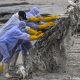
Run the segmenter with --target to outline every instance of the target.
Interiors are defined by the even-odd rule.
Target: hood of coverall
[[[26,17],[28,18],[33,17],[37,17],[39,14],[39,9],[37,7],[33,7],[33,9],[32,7],[28,13],[26,13]]]
[[[19,30],[25,29],[26,25],[26,22],[24,21],[20,21],[19,26],[17,26],[21,29]]]

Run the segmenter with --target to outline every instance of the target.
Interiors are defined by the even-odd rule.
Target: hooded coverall
[[[19,23],[20,22],[18,13],[17,13],[13,15],[12,15],[10,19],[4,24],[0,30],[0,38],[2,36],[9,30],[15,26],[17,26]],[[37,25],[33,23],[29,23],[29,25],[27,21],[27,26],[28,25],[33,26],[36,28],[37,27]],[[29,47],[26,46],[26,50],[27,48],[31,48],[31,46],[32,46],[30,42],[27,42],[27,45],[29,45]],[[24,52],[23,48],[24,49],[23,45],[22,44],[23,49],[22,49]],[[0,57],[2,57],[1,55]],[[24,44],[24,43],[23,42],[23,44]],[[36,27],[35,27],[35,26],[36,26]]]
[[[18,42],[20,40],[24,40],[28,41],[31,40],[35,40],[41,37],[42,35],[43,37],[43,34],[37,35],[39,36],[32,35],[32,36],[26,33],[21,31],[21,29],[25,28],[26,27],[26,23],[23,21],[21,21],[18,26],[16,26],[7,31],[0,39],[0,55],[3,56],[3,61],[2,59],[3,65],[4,69],[3,67],[6,78],[7,77],[9,77],[7,70],[8,72],[8,65],[11,59],[13,52],[12,51]],[[18,47],[18,46],[17,45],[17,47]]]
[[[10,56],[11,54],[10,53],[17,43],[19,39],[28,40],[26,41],[30,40],[30,38],[29,34],[25,33],[20,31],[19,27],[16,26],[12,28],[3,35],[0,39],[0,52],[2,56],[3,54],[3,62],[5,63],[9,63],[10,61]]]
[[[32,43],[29,41],[25,42],[27,41],[24,40],[20,47],[16,50],[16,53],[18,54],[15,54],[13,60],[11,64],[13,66],[14,65],[16,61],[13,61],[16,59],[17,60],[18,55],[21,50],[22,50],[23,56],[23,63],[25,64],[24,56],[25,58],[27,54],[26,54],[28,50],[32,47]],[[29,12],[26,12],[26,18],[36,17],[40,15],[38,15],[39,13],[39,9],[36,7],[32,7]],[[26,21],[26,25],[36,30],[38,30],[38,24],[34,24],[36,23]],[[21,30],[25,32],[27,31],[23,30]],[[28,46],[27,47],[27,45],[28,45]]]
[[[4,24],[0,30],[0,37],[6,32],[15,26],[17,26],[18,25],[20,21],[18,17],[18,13],[17,13],[13,15],[12,16],[5,24]]]
[[[4,72],[7,72],[8,70],[8,65],[13,54],[12,50],[14,49],[19,40],[27,40],[26,41],[30,40],[30,35],[26,33],[22,32],[21,33],[21,29],[25,27],[26,25],[26,23],[22,21],[21,21],[18,26],[15,26],[9,30],[5,33],[3,33],[5,34],[0,37],[0,57],[1,59],[0,60],[2,60],[4,69],[3,67],[4,71],[5,70]],[[21,42],[22,42],[23,41],[21,41]],[[18,47],[18,46],[17,45],[17,47]],[[1,56],[2,56],[3,57],[1,57]]]
[[[18,40],[22,39],[20,40],[30,40],[30,35],[26,33],[22,32],[21,33],[19,26],[20,28],[20,25],[16,26],[7,31],[4,35],[0,37],[0,55],[3,56],[2,62],[3,64],[3,68],[5,75],[6,76],[8,69],[9,64],[12,56],[13,55],[12,52],[13,54],[12,50],[16,45],[18,41]],[[25,24],[21,25],[21,27],[27,26],[25,25],[27,24],[24,25]]]
[[[39,11],[40,10],[36,7],[32,7],[29,12],[26,12],[26,17],[28,18],[35,17],[39,17],[40,16]]]

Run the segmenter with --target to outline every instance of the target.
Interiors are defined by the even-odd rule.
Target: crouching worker
[[[21,50],[22,52],[23,54],[22,55],[23,59],[22,59],[24,67],[26,67],[26,59],[28,50],[32,47],[32,43],[29,41],[26,42],[25,40],[21,45],[21,49],[19,47],[16,51],[16,53],[13,57],[10,65],[10,69],[13,70],[14,70],[14,68],[16,64],[18,56],[20,52]],[[53,22],[49,22],[44,24],[40,24],[38,25],[34,23],[30,22],[32,23],[28,22],[25,23],[27,24],[25,25],[30,26],[27,30],[25,29],[20,30],[26,32],[26,30],[28,34],[32,35],[36,35],[42,33],[40,32],[50,27],[52,27],[56,24]],[[34,31],[34,29],[35,29],[35,30]]]
[[[22,21],[20,21],[19,25],[12,28],[5,33],[0,39],[0,53],[3,57],[2,61],[3,65],[3,71],[4,69],[3,73],[6,78],[10,78],[11,77],[9,73],[8,72],[8,68],[12,55],[13,54],[14,54],[12,51],[18,42],[18,40],[22,40],[23,43],[23,40],[29,41],[34,40],[36,40],[43,36],[43,33],[41,33],[37,35],[30,35],[26,33],[21,31],[21,29],[26,27],[26,23]],[[17,48],[19,46],[18,44]],[[21,43],[20,42],[20,44],[21,44]]]

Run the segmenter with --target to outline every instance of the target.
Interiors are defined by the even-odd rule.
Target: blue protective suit
[[[20,21],[18,17],[19,17],[17,12],[16,14],[12,15],[12,17],[3,25],[5,26],[2,26],[1,30],[0,28],[0,37],[10,29],[13,28],[13,27],[18,25]]]
[[[36,17],[40,17],[41,15],[38,13],[40,12],[38,8],[36,7],[32,7],[29,12],[26,12],[26,18]],[[40,29],[38,27],[38,23],[26,22],[26,25],[36,30]],[[40,23],[43,24],[45,23],[41,21]]]
[[[39,11],[40,10],[36,7],[32,7],[34,8],[31,8],[29,12],[26,12],[26,16],[27,18],[36,17],[40,16]]]
[[[26,18],[37,17],[39,17],[40,16],[39,11],[40,10],[36,7],[32,7],[29,12],[26,12]],[[26,25],[31,27],[32,28],[36,30],[38,30],[38,24],[37,23],[27,22],[26,21]]]
[[[29,12],[26,12],[26,18],[36,17],[40,16],[39,13],[39,9],[36,7],[32,7],[34,8],[31,8]],[[30,49],[32,46],[31,42],[29,40],[28,42],[24,41],[23,42],[21,45],[21,49],[23,54],[25,55],[28,49]],[[26,25],[36,30],[40,29],[38,28],[38,24],[37,23],[27,22],[26,20]],[[17,51],[20,51],[19,47]]]
[[[4,24],[4,26],[1,28],[1,30],[0,30],[0,37],[3,35],[9,30],[15,26],[17,26],[19,23],[20,21],[19,18],[18,18],[19,16],[18,16],[18,13],[14,14],[14,15],[12,15],[12,17],[9,19],[6,24]],[[32,45],[31,45],[31,42],[27,42],[25,41],[23,42],[23,44],[21,45],[22,46],[21,49],[18,48],[19,49],[19,51],[22,49],[23,53],[26,52],[27,48],[29,49],[29,48],[31,48]],[[26,25],[32,28],[34,28],[34,29],[38,30],[38,25],[34,23],[28,22],[26,21]],[[37,8],[32,8],[31,11],[28,14],[27,16],[33,17],[30,15],[29,14],[34,14],[34,16],[37,15],[35,11],[37,10]],[[29,46],[27,47],[27,45]],[[36,9],[36,10],[35,9]],[[26,43],[26,44],[25,43]],[[25,45],[24,44],[25,44]]]
[[[32,44],[29,40],[28,42],[24,41],[23,42],[19,48],[16,50],[18,51],[22,50],[23,55],[24,55],[28,52],[26,51],[32,47]],[[36,17],[39,16],[39,9],[36,7],[32,7],[34,8],[31,8],[29,12],[26,12],[26,18]],[[26,25],[36,30],[40,29],[38,28],[38,24],[30,22],[27,22],[26,20]],[[21,47],[21,48],[20,49],[20,47]]]
[[[10,58],[11,56],[10,56],[10,53],[12,50],[15,47],[19,39],[26,40],[26,41],[29,41],[30,40],[30,35],[24,32],[21,32],[20,28],[21,29],[21,27],[23,27],[24,25],[22,25],[20,24],[19,26],[16,26],[7,31],[0,39],[0,54],[3,55],[3,60],[5,63],[8,63],[10,61]],[[23,21],[21,21],[20,23],[23,23]],[[25,25],[27,25],[25,24]],[[21,27],[20,26],[21,25]]]
[[[32,28],[33,29],[38,30],[39,29],[38,24],[30,22],[26,22],[26,25]]]
[[[0,36],[1,36],[6,32],[13,27],[18,25],[19,23],[20,22],[18,13],[16,13],[13,15],[12,16],[4,25],[5,26],[1,26],[3,27],[0,29]],[[37,7],[33,7],[30,11],[31,12],[26,13],[27,18],[33,17],[34,16],[35,17],[39,12],[38,8]],[[38,25],[34,23],[26,22],[26,25],[34,29],[38,30]]]

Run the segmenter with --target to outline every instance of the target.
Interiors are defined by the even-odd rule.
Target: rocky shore
[[[28,11],[31,7],[36,6],[39,8],[40,8],[40,13],[43,14],[51,14],[55,15],[55,14],[57,15],[62,14],[66,12],[66,8],[68,4],[67,0],[0,0],[0,26],[3,24],[10,18],[13,13],[15,13],[20,10]],[[39,75],[35,74],[36,75],[32,77],[34,78],[29,80],[80,80],[80,74],[79,76],[80,70],[80,37],[74,37],[74,45],[71,47],[70,52],[67,53],[67,58],[68,56],[67,63],[69,65],[67,65],[70,72],[69,73],[65,72],[67,73],[48,73],[44,74],[43,72],[43,74],[39,72]],[[19,59],[18,62],[19,63],[22,61]]]

